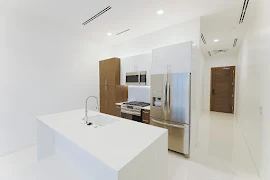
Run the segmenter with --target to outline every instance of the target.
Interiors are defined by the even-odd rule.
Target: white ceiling
[[[222,12],[211,15],[205,16],[201,18],[201,31],[205,38],[207,44],[204,44],[201,40],[200,44],[203,54],[204,52],[205,57],[209,57],[207,52],[210,51],[213,57],[214,56],[224,55],[223,53],[214,55],[213,50],[229,49],[228,54],[236,54],[238,51],[242,40],[248,28],[247,17],[244,22],[245,23],[239,24],[240,17],[242,10],[244,0],[242,0],[233,8]],[[234,39],[238,38],[238,42],[236,47],[233,47]],[[251,6],[252,0],[250,0],[248,8]],[[214,42],[215,39],[219,39],[219,42]],[[246,16],[251,11],[247,10]]]
[[[7,0],[8,6],[14,9],[29,13],[41,17],[46,18],[51,21],[59,24],[66,28],[80,33],[90,40],[102,43],[116,44],[126,40],[140,36],[166,27],[198,17],[223,11],[229,9],[238,5],[240,0],[132,0],[134,1],[126,0],[25,0],[21,1],[17,0]],[[90,23],[86,26],[82,26],[82,23],[108,6],[112,6],[112,9]],[[131,29],[130,31],[119,36],[114,35],[126,29]],[[155,12],[161,8],[165,13],[159,17]],[[112,36],[107,36],[108,31],[112,33]]]

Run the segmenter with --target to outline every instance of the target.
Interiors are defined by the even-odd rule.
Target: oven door
[[[121,112],[121,117],[127,119],[139,122],[142,122],[142,117],[137,115],[128,114],[128,113]]]
[[[169,121],[164,121],[151,118],[150,123],[152,125],[163,128],[168,129],[168,149],[177,152],[182,153],[188,156],[189,154],[190,141],[189,132],[189,125],[176,123],[173,123]]]
[[[126,73],[126,85],[140,85],[140,73],[138,72],[133,72],[129,73]]]

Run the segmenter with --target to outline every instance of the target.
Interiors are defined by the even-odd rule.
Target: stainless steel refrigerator
[[[185,73],[173,74],[167,73],[169,74],[151,75],[151,103],[150,120],[150,124],[156,126],[168,129],[168,146],[170,150],[178,152],[183,154],[187,157],[189,156],[190,146],[190,98],[191,90],[190,86],[191,82],[191,73]]]

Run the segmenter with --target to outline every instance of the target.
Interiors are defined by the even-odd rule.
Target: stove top
[[[137,106],[144,107],[151,105],[148,103],[143,102],[131,101],[133,102],[128,102],[122,104],[133,106]]]

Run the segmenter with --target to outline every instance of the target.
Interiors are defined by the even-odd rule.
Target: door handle
[[[170,108],[171,99],[170,98],[171,94],[170,89],[171,91],[170,86],[170,82],[168,82],[167,87],[168,91],[167,89],[167,112],[170,113],[170,109],[171,107]]]
[[[215,91],[216,90],[212,89],[212,95],[215,95]]]
[[[182,125],[170,124],[162,122],[152,119],[150,120],[154,122],[155,122],[155,123],[167,126],[172,127],[180,128],[184,128],[186,127]]]
[[[164,114],[166,109],[167,110],[167,76],[165,77],[166,79],[163,81],[165,81],[163,89],[163,105],[162,107],[163,109]]]

